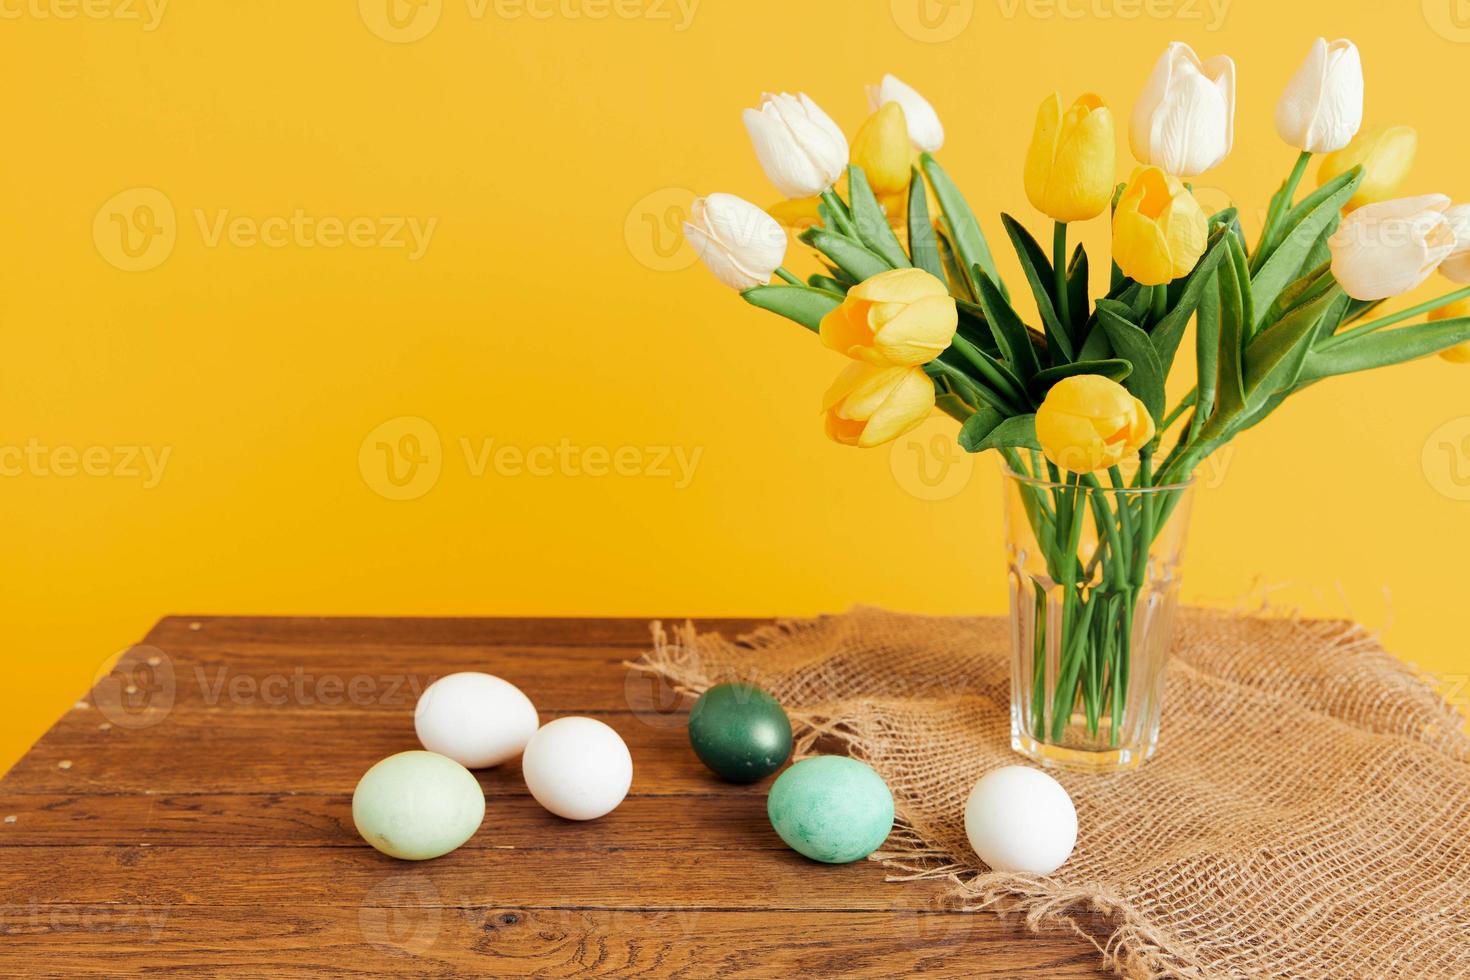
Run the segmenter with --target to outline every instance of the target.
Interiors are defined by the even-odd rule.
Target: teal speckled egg
[[[764,690],[749,684],[727,683],[712,687],[698,699],[688,715],[688,733],[694,751],[705,765],[724,780],[735,783],[751,783],[762,779],[779,770],[789,756],[792,748],[792,732],[789,720],[780,704]]]
[[[772,826],[787,845],[809,858],[828,863],[848,863],[868,856],[886,840],[894,821],[893,796],[883,779],[869,766],[844,756],[817,756],[800,761],[781,774],[772,786],[766,809]]]
[[[476,778],[456,761],[429,751],[407,751],[385,758],[366,772],[355,789],[352,806],[354,824],[364,840],[386,855],[407,860],[424,860],[438,857],[457,849],[475,833],[485,816],[485,797]]]

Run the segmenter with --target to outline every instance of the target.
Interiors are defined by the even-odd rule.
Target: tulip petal
[[[762,280],[737,264],[726,248],[700,228],[687,222],[683,226],[685,236],[701,260],[721,283],[734,289],[742,291],[768,282],[769,278]]]
[[[821,174],[808,157],[795,146],[788,129],[774,109],[768,106],[760,110],[745,109],[742,116],[758,160],[771,183],[783,194],[791,198],[808,197],[819,193],[829,185],[823,182]]]
[[[853,140],[851,149],[852,163],[861,168],[875,193],[879,195],[890,195],[906,192],[912,173],[912,149],[902,107],[898,103],[889,102],[866,120]]]
[[[874,346],[887,362],[894,364],[921,364],[933,359],[949,347],[957,327],[957,308],[951,297],[929,296],[899,307],[896,314],[873,333]],[[874,322],[870,313],[869,323]]]
[[[1422,283],[1457,247],[1455,231],[1445,213],[1449,200],[1442,195],[1425,195],[1368,205],[1349,214],[1328,242],[1333,275],[1349,295],[1359,300],[1378,300],[1402,294]]]
[[[849,299],[825,315],[819,326],[819,336],[824,346],[850,357],[863,358],[862,352],[872,346],[873,334],[868,324],[868,304],[854,301],[849,292]]]
[[[909,138],[922,152],[936,152],[943,147],[945,135],[940,119],[930,103],[914,89],[891,74],[886,74],[878,87],[868,87],[870,107],[874,112],[887,103],[896,103],[902,107],[905,116]]]
[[[1113,121],[1110,111],[1094,96],[1083,96],[1068,114],[1056,148],[1056,158],[1051,169],[1046,190],[1047,214],[1059,221],[1086,220],[1101,214],[1111,201],[1116,153]]]
[[[888,390],[886,398],[871,415],[858,443],[862,447],[870,447],[888,442],[921,424],[933,411],[936,401],[933,384],[919,367],[904,372]]]
[[[903,268],[880,273],[852,287],[847,294],[853,298],[872,302],[891,303],[903,303],[915,301],[927,297],[948,295],[948,289],[938,278],[922,269],[914,268]]]
[[[1130,118],[1129,143],[1136,158],[1146,164],[1160,167],[1172,174],[1189,177],[1214,167],[1225,159],[1233,145],[1235,89],[1235,68],[1233,60],[1223,54],[1203,63],[1189,45],[1178,42],[1171,43],[1155,66]]]
[[[1275,122],[1279,135],[1289,144],[1304,151],[1318,153],[1334,152],[1346,146],[1361,126],[1364,88],[1360,55],[1355,45],[1343,38],[1329,44],[1325,38],[1317,38],[1306,58],[1286,87],[1278,103]]]

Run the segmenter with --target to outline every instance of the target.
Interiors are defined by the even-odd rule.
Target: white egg
[[[627,746],[615,730],[598,720],[585,717],[566,717],[552,721],[537,731],[526,746],[521,763],[526,785],[535,799],[551,813],[572,820],[591,820],[602,816],[616,808],[626,796],[632,780],[632,760]]]
[[[1073,852],[1077,835],[1077,814],[1072,800],[1060,783],[1042,771],[1024,766],[1007,766],[988,773],[975,784],[964,811],[967,837],[978,856],[995,871],[1049,875],[1062,865]]]
[[[415,710],[415,729],[423,748],[448,757],[470,769],[495,766],[520,754],[539,726],[539,716],[532,702],[514,685],[498,677],[483,673],[463,672],[445,676],[430,684],[420,697]]]

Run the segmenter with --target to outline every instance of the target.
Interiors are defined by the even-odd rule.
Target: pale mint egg
[[[779,836],[793,849],[811,859],[828,863],[848,863],[868,856],[883,843],[892,829],[895,813],[892,795],[884,780],[870,766],[845,756],[815,756],[795,763],[777,778],[768,796],[768,818]]]
[[[439,857],[460,847],[476,832],[485,814],[485,797],[475,777],[457,761],[429,751],[407,751],[385,758],[366,772],[359,782],[353,795],[353,819],[360,836],[375,848],[392,857],[408,860],[424,860]]]

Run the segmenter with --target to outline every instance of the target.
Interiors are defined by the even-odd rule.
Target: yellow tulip
[[[1115,146],[1114,125],[1111,113],[1097,95],[1087,94],[1079,97],[1063,116],[1059,94],[1054,93],[1042,102],[1038,110],[1034,134],[1026,157],[1024,181],[1026,193],[1033,206],[1054,220],[1065,222],[1089,219],[1102,213],[1110,202],[1114,185]]]
[[[1113,258],[1125,275],[1143,285],[1162,285],[1190,272],[1203,254],[1207,243],[1207,218],[1199,203],[1178,179],[1155,167],[1140,167],[1135,170],[1118,203],[1113,222]]]
[[[882,106],[865,121],[852,142],[851,162],[861,168],[876,195],[880,196],[900,194],[908,190],[915,153],[910,139],[903,109],[896,101]]]
[[[1036,433],[1044,454],[1053,464],[1075,473],[1086,473],[1115,465],[1147,444],[1155,435],[1154,422],[1145,406],[1118,383],[1098,375],[1074,375],[1054,384],[1036,414]]]
[[[824,396],[825,425],[828,436],[839,443],[867,448],[890,441],[919,425],[935,408],[935,394],[932,382],[921,367],[883,366],[855,363],[846,367]]]
[[[1360,164],[1364,167],[1363,179],[1347,205],[1348,210],[1392,198],[1411,170],[1417,148],[1417,132],[1409,126],[1378,126],[1360,133],[1344,148],[1323,157],[1317,172],[1317,182],[1319,186]]]
[[[1464,317],[1470,317],[1470,299],[1463,299],[1431,311],[1426,318],[1431,321]],[[1470,342],[1466,342],[1440,352],[1440,357],[1447,361],[1459,364],[1470,364]]]
[[[819,334],[824,345],[857,360],[876,365],[919,365],[934,359],[951,344],[957,325],[957,308],[944,283],[929,273],[913,267],[882,272],[851,288],[842,304],[822,318]]]

